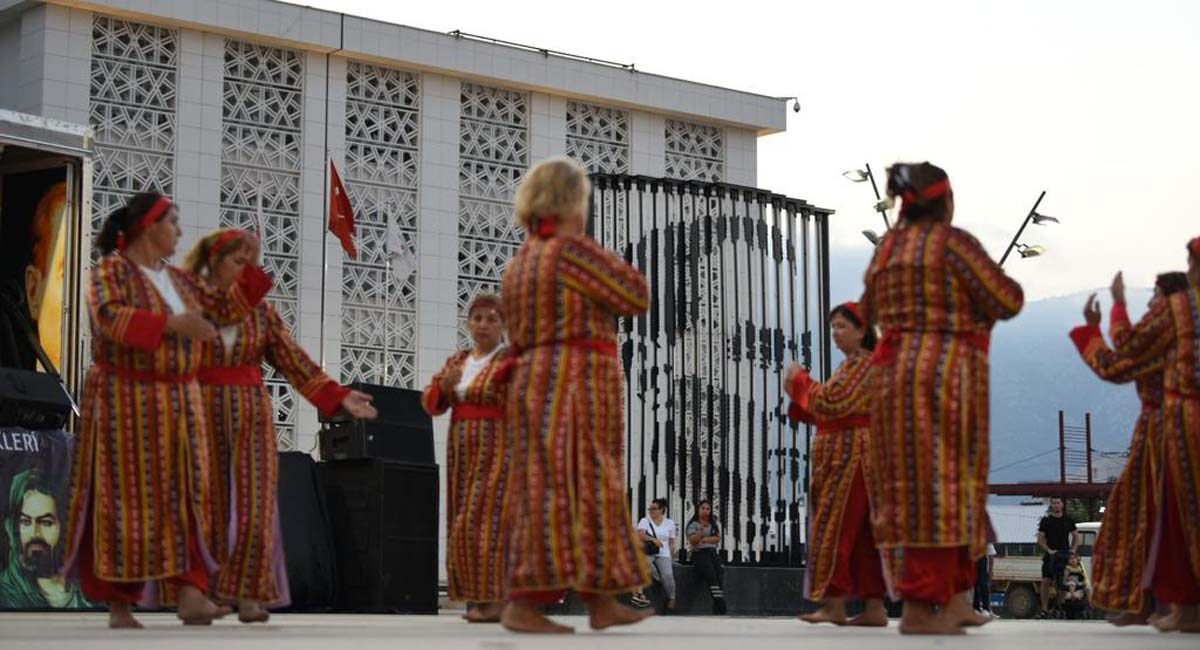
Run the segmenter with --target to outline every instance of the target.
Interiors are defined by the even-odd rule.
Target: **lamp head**
[[[866,171],[858,169],[853,170],[849,170],[842,173],[843,177],[852,182],[857,183],[865,182],[870,178]]]
[[[881,238],[875,231],[871,230],[863,230],[862,233],[867,240],[873,245],[878,246],[881,240]]]
[[[1054,217],[1034,212],[1032,218],[1032,223],[1036,225],[1043,225],[1047,223],[1061,223],[1058,219]]]
[[[1030,245],[1018,244],[1017,249],[1022,258],[1028,258],[1037,257],[1045,253],[1046,251],[1045,247],[1038,245]]]

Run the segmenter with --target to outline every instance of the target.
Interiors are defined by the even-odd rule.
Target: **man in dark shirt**
[[[1041,601],[1042,609],[1040,616],[1044,618],[1048,612],[1050,591],[1055,588],[1062,577],[1069,557],[1075,552],[1078,545],[1078,536],[1075,523],[1065,512],[1064,500],[1060,497],[1052,497],[1049,512],[1039,523],[1037,541],[1039,546],[1044,552],[1042,567]],[[1056,602],[1061,602],[1061,594],[1056,594]]]

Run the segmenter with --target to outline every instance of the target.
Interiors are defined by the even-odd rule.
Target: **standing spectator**
[[[677,524],[666,516],[667,508],[667,500],[660,498],[655,498],[647,509],[647,517],[643,517],[637,524],[636,529],[640,539],[646,543],[653,543],[657,548],[656,553],[650,556],[651,562],[651,575],[653,580],[662,584],[667,596],[666,611],[674,610],[676,602],[676,585],[673,572],[673,559],[677,537]],[[647,606],[650,602],[639,589],[634,596],[633,602],[639,606]]]
[[[989,616],[994,616],[991,609],[991,579],[993,568],[993,558],[997,554],[994,544],[988,543],[986,555],[980,557],[977,563],[977,578],[974,590],[974,599],[973,608],[980,613]]]
[[[1039,618],[1048,617],[1050,590],[1058,588],[1058,581],[1063,575],[1069,556],[1074,553],[1078,544],[1078,536],[1075,523],[1065,512],[1064,501],[1061,497],[1051,497],[1049,514],[1042,518],[1039,524],[1037,542],[1044,552],[1042,568],[1041,603],[1042,609]],[[1056,596],[1056,604],[1061,604],[1061,593]]]
[[[692,550],[692,560],[697,572],[707,585],[712,599],[713,614],[724,615],[727,609],[723,591],[723,568],[718,551],[721,535],[720,525],[712,510],[711,502],[705,498],[699,502],[695,513],[689,521],[685,531]]]

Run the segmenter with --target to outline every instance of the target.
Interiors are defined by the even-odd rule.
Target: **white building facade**
[[[272,299],[302,346],[336,378],[420,389],[463,342],[460,321],[465,304],[479,291],[497,291],[503,265],[518,243],[509,208],[515,186],[531,162],[568,153],[593,171],[756,185],[756,138],[786,128],[786,101],[639,72],[625,67],[265,0],[101,0],[93,2],[0,0],[0,107],[90,126],[94,134],[95,168],[90,183],[92,227],[135,191],[157,190],[174,197],[180,208],[184,234],[179,257],[204,233],[231,225],[263,230],[265,265],[276,281]],[[315,411],[276,376],[270,376],[282,449],[313,450],[318,426]],[[357,219],[358,259],[349,259],[326,230],[327,166],[332,159],[349,191]],[[444,462],[445,421],[437,423],[438,462]]]

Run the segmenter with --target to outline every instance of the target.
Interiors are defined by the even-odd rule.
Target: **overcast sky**
[[[1150,285],[1156,271],[1185,267],[1184,243],[1200,229],[1200,17],[1200,3],[1194,0],[878,1],[598,2],[408,2],[353,0],[309,0],[303,4],[438,31],[463,31],[636,65],[638,69],[763,94],[799,97],[804,111],[788,115],[788,132],[759,139],[759,186],[834,209],[835,274],[859,274],[869,246],[859,231],[882,228],[868,186],[848,183],[840,173],[869,161],[878,171],[895,160],[928,160],[947,168],[956,191],[957,224],[973,231],[998,258],[1041,189],[1049,192],[1039,211],[1060,218],[1063,225],[1028,229],[1024,241],[1046,245],[1049,253],[1037,259],[1010,259],[1007,266],[1035,299],[1104,286],[1119,267],[1132,285]]]

